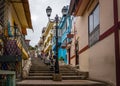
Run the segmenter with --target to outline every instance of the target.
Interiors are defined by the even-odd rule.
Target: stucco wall
[[[118,1],[118,16],[120,22],[120,0],[116,0]]]
[[[72,66],[75,66],[75,58],[72,58],[70,63],[71,63]]]
[[[77,17],[75,23],[76,21],[75,25],[76,23],[76,28],[77,32],[76,37],[77,39],[79,37],[78,41],[79,39],[79,50],[83,49],[87,44],[88,46],[88,14],[86,13],[81,17]],[[86,52],[79,54],[79,63],[80,71],[83,71],[88,72],[89,68],[89,63],[88,59],[89,61],[88,52],[87,50]]]
[[[115,67],[115,56],[114,39],[114,34],[113,34],[100,41],[85,51],[80,54],[79,57],[79,64],[81,72],[82,71],[88,71],[89,73],[90,78],[98,80],[105,81],[115,84],[116,80]],[[79,37],[79,50],[83,49],[84,47],[88,45],[88,17],[89,13],[91,13],[94,8],[96,4],[97,3],[93,3],[86,11],[82,17],[77,17],[75,23],[75,24],[77,31],[76,38]],[[99,0],[100,8],[100,35],[107,31],[110,27],[112,27],[114,23],[113,6],[113,0],[109,0],[109,2],[106,0]],[[71,45],[71,56],[75,55],[74,54],[74,49]],[[75,65],[75,58],[74,58],[72,59],[71,60],[71,64]],[[74,43],[74,40],[73,41]]]
[[[80,71],[87,72],[89,71],[89,50],[88,50],[86,51],[85,52],[80,54],[79,57],[79,61],[80,65],[79,63]]]
[[[81,17],[77,17],[76,20],[76,24],[75,22],[77,32],[76,37],[77,39],[79,37],[78,41],[79,39],[79,50],[80,50],[86,46],[87,44],[88,46],[88,18],[86,13],[85,15]],[[84,36],[84,37],[83,38],[83,36]]]
[[[119,55],[120,53],[120,29],[119,31]]]
[[[113,0],[108,0],[110,1],[104,0],[99,0],[100,6],[100,34],[102,34],[106,31],[111,27],[113,26],[114,22],[114,17],[113,4]]]
[[[71,48],[71,52],[70,50],[71,57],[73,57],[75,54],[75,50],[74,52],[75,48],[73,43],[72,41]],[[75,57],[73,58],[70,58],[70,64],[75,65]]]
[[[75,47],[74,43],[75,39],[75,35],[72,39],[71,47],[71,51],[70,52],[72,58],[75,54]],[[75,65],[75,57],[70,60],[70,64]],[[74,32],[74,25],[73,25],[71,30],[72,32],[73,34]]]
[[[114,78],[116,78],[115,75],[116,77],[115,72],[115,55],[114,51],[115,53],[114,42],[114,34],[111,35],[105,39],[99,42],[94,46],[89,49],[89,60],[90,62],[89,67],[90,65],[89,71],[90,69],[89,73],[90,77],[91,78],[95,79],[109,82],[115,84],[116,79]]]

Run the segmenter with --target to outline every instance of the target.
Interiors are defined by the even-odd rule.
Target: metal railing
[[[20,36],[19,40],[21,43],[23,48],[24,48],[27,53],[28,51],[28,47],[26,43],[23,35],[21,35],[21,38]]]
[[[15,72],[13,71],[5,71],[7,70],[3,71],[5,70],[0,70],[0,86],[15,86],[16,82],[14,81],[16,81],[15,79],[16,75],[15,77]]]

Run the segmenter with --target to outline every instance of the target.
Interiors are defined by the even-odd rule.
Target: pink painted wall
[[[76,37],[76,38],[80,38],[78,39],[79,41],[79,50],[83,49],[87,44],[88,46],[88,14],[86,13],[81,17],[77,17],[75,23],[77,32]],[[80,71],[88,72],[89,68],[89,62],[88,51],[85,52],[81,54],[79,54],[79,63]]]
[[[115,49],[114,44],[115,46],[114,41],[114,34],[111,35],[103,40],[99,42],[94,46],[89,49],[89,63],[90,61],[89,66],[90,66],[89,70],[90,68],[89,72],[90,78],[99,80],[109,82],[115,85],[116,83],[116,77],[114,76],[116,76],[115,72],[116,74],[115,69]]]
[[[112,34],[110,35],[104,39],[98,42],[88,49],[80,54],[79,55],[79,59],[80,65],[79,63],[80,69],[80,71],[88,71],[89,73],[89,77],[92,79],[94,79],[108,82],[113,84],[116,85],[116,74],[115,69],[116,71],[115,62],[115,55],[114,38],[114,34]],[[77,31],[76,38],[79,38],[79,50],[83,49],[85,46],[89,45],[88,42],[88,17],[89,15],[92,11],[98,2],[94,1],[89,8],[86,9],[83,16],[76,17],[75,24],[76,29]],[[100,35],[101,35],[105,32],[111,27],[112,27],[114,23],[113,6],[113,0],[108,0],[110,1],[104,0],[99,0],[100,10]],[[71,60],[71,64],[73,64],[74,66],[75,58],[74,58]],[[71,55],[72,57],[74,54],[74,49],[75,48],[71,47],[73,51],[70,52],[72,52]],[[74,43],[74,40],[73,41]]]
[[[71,59],[71,65],[74,66],[75,66],[75,58]]]
[[[120,29],[119,31],[119,55],[120,53]]]
[[[100,34],[102,34],[106,31],[111,27],[114,25],[114,18],[113,15],[114,17],[113,4],[113,0],[108,0],[110,1],[104,0],[99,0],[100,6]]]
[[[118,19],[120,22],[120,0],[116,0],[118,1],[118,15],[119,19]]]

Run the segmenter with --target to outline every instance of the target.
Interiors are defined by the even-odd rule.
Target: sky
[[[70,4],[70,0],[29,0],[30,11],[31,15],[32,24],[34,31],[30,30],[32,29],[27,29],[27,34],[26,39],[30,39],[31,40],[30,43],[31,46],[34,46],[38,44],[38,42],[40,39],[42,32],[42,28],[47,26],[48,20],[48,18],[46,13],[46,9],[49,5],[52,9],[51,17],[49,18],[54,19],[57,13],[60,18],[62,15],[61,10],[63,7],[64,6],[68,5]]]

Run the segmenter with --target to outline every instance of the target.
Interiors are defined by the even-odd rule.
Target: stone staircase
[[[75,71],[75,70],[71,68],[67,65],[64,65],[60,66],[60,74],[62,74],[62,81],[53,81],[53,77],[54,71],[51,71],[49,66],[45,65],[42,60],[41,60],[38,58],[32,58],[32,66],[30,70],[29,75],[26,79],[20,82],[17,82],[17,86],[106,86],[102,83],[93,81],[87,80],[87,78],[86,74],[82,73],[79,73]]]

